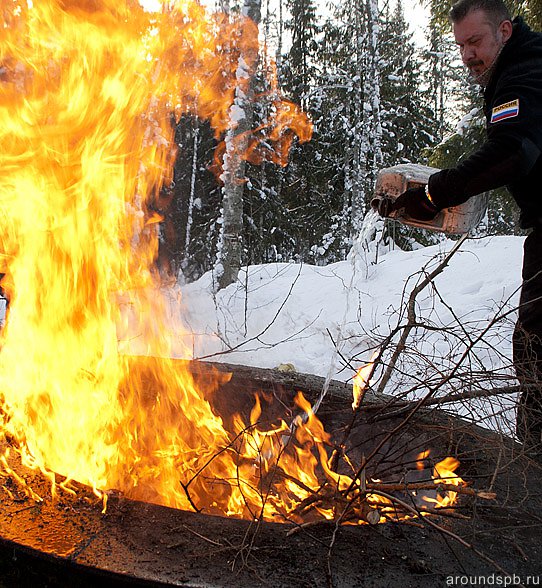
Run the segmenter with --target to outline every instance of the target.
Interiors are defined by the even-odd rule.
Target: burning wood
[[[269,410],[274,408],[269,396],[256,396],[248,426],[240,415],[233,414],[227,443],[221,449],[209,448],[206,460],[186,477],[181,477],[181,466],[173,490],[185,500],[187,510],[249,518],[302,524],[327,520],[342,524],[360,524],[412,519],[412,513],[402,507],[399,497],[409,496],[409,503],[418,505],[418,516],[432,512],[445,511],[461,493],[486,499],[491,497],[470,489],[453,471],[459,464],[445,460],[435,466],[432,478],[425,464],[429,453],[421,454],[416,464],[425,477],[420,481],[393,480],[382,482],[365,476],[354,478],[355,466],[343,448],[340,461],[334,458],[338,448],[312,410],[309,402],[299,393],[295,399],[297,410],[306,416],[306,422],[299,421],[294,429],[282,420],[273,426],[266,424],[269,417],[263,415],[262,400]],[[147,387],[149,414],[154,411],[160,396],[160,384],[155,380],[156,364],[169,361],[139,358],[133,359],[129,373]],[[39,499],[17,474],[13,455],[7,450],[3,462],[5,474],[14,476],[18,486],[34,499]],[[150,490],[144,487],[135,491],[122,489],[121,495],[137,498]],[[216,469],[217,462],[224,469],[231,463],[236,473],[220,475]],[[423,489],[425,495],[432,491],[432,509],[420,493]],[[214,374],[214,379],[227,384],[227,375]],[[204,493],[214,491],[215,502],[211,504]],[[106,503],[110,492],[98,492]],[[68,480],[59,487],[69,491]],[[152,498],[148,501],[161,502],[160,498]],[[180,367],[185,371],[185,364],[177,362]]]
[[[384,483],[363,479],[355,484],[353,476],[330,469],[336,447],[320,421],[312,412],[310,403],[299,393],[296,400],[299,410],[308,415],[307,422],[293,431],[283,420],[273,427],[264,424],[261,402],[258,395],[250,416],[250,425],[245,425],[240,415],[234,415],[229,443],[220,450],[209,451],[209,459],[188,478],[178,478],[175,491],[182,494],[191,510],[278,521],[292,521],[300,524],[313,520],[335,520],[341,523],[373,523],[404,518],[405,512],[391,501],[381,498],[378,493],[384,491],[414,494],[421,489],[433,489],[435,496],[441,493],[444,506],[449,503],[448,497],[471,489],[464,488],[462,480],[450,472],[443,472],[437,463],[433,482],[413,483]],[[148,395],[154,397],[157,385],[147,371],[160,361],[148,359],[144,370],[141,358],[133,363],[130,372],[148,386]],[[220,498],[220,491],[230,498],[228,513],[220,503],[211,504],[203,502],[201,488],[215,489],[215,496]],[[16,475],[10,452],[6,451],[3,461],[5,473],[16,476],[16,482],[35,499],[39,498],[24,484],[24,479]],[[219,477],[213,467],[220,460],[224,463],[234,462],[236,475]],[[347,455],[338,463],[355,470]],[[122,493],[127,496],[139,496],[129,490]],[[61,488],[69,489],[69,479]],[[239,497],[242,502],[235,503],[232,498]],[[101,494],[106,500],[109,492]],[[226,382],[228,377],[222,376],[222,381]]]
[[[151,394],[123,354],[135,332],[139,353],[170,357],[171,337],[155,281],[153,262],[157,252],[156,216],[151,205],[163,185],[170,184],[175,153],[170,113],[194,115],[208,120],[218,136],[225,131],[235,90],[239,46],[222,51],[231,37],[247,47],[244,56],[258,54],[257,28],[248,18],[207,13],[199,3],[164,2],[160,12],[150,13],[132,1],[63,2],[41,0],[33,1],[2,2],[0,106],[0,162],[3,172],[0,182],[0,271],[11,302],[6,326],[1,333],[0,380],[3,413],[2,434],[12,436],[25,464],[47,471],[54,471],[89,485],[99,493],[114,487],[128,495],[181,508],[208,507],[213,511],[238,515],[247,508],[240,487],[251,483],[230,484],[239,474],[221,418],[213,413],[205,396],[220,384],[220,377],[205,390],[196,389],[189,374],[172,368],[168,361],[154,364],[156,380],[163,383],[160,398]],[[306,116],[294,105],[281,100],[276,92],[272,99],[274,117],[249,136],[246,158],[282,158],[296,135],[307,141],[312,128]],[[191,480],[189,499],[178,480]]]
[[[369,489],[370,481],[338,471],[327,452],[334,443],[302,394],[296,398],[297,408],[309,417],[294,429],[283,420],[266,428],[260,426],[261,408],[258,396],[249,420],[235,415],[229,428],[212,404],[213,395],[228,378],[219,373],[203,387],[182,364],[145,357],[135,360],[123,355],[135,334],[140,355],[170,358],[172,339],[152,268],[157,251],[157,218],[150,205],[162,186],[170,183],[175,154],[169,114],[191,114],[208,119],[218,136],[225,130],[234,93],[236,55],[220,50],[232,36],[249,46],[246,55],[257,53],[257,29],[248,19],[207,13],[198,3],[165,3],[161,13],[149,13],[133,2],[105,0],[90,2],[37,0],[33,3],[11,0],[2,4],[3,23],[0,101],[0,197],[1,273],[11,302],[7,322],[0,339],[1,434],[10,440],[1,459],[3,472],[25,487],[25,482],[12,467],[16,451],[24,465],[46,473],[55,492],[58,474],[67,478],[60,488],[68,491],[71,479],[90,486],[106,502],[109,488],[136,499],[184,509],[254,519],[300,519],[310,512],[325,518],[359,522],[378,522],[396,516],[398,506]],[[274,98],[274,118],[251,135],[245,157],[274,159],[285,156],[294,134],[302,140],[310,139],[310,123],[295,105]],[[358,408],[374,365],[368,364],[368,375],[359,374],[354,408]],[[434,487],[460,479],[440,473]],[[347,455],[339,465],[350,467]]]

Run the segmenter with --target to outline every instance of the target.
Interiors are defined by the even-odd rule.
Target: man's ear
[[[499,26],[499,31],[501,35],[502,43],[506,43],[510,38],[512,34],[513,29],[513,25],[511,21],[509,20],[504,20]]]

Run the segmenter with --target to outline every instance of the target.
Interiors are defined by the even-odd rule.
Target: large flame
[[[258,399],[247,424],[238,416],[228,431],[207,400],[227,376],[217,374],[212,385],[202,391],[189,372],[172,361],[166,315],[155,285],[153,264],[157,251],[156,218],[150,206],[164,184],[169,184],[175,155],[171,118],[189,114],[208,120],[218,136],[228,128],[236,84],[250,83],[236,77],[239,61],[253,68],[258,54],[257,27],[247,19],[207,13],[198,3],[169,2],[157,13],[149,13],[132,0],[0,0],[2,27],[0,44],[0,271],[10,304],[8,320],[0,335],[0,430],[8,447],[0,458],[0,467],[23,486],[24,480],[9,466],[13,447],[22,455],[25,464],[47,473],[55,485],[57,475],[91,485],[101,497],[106,489],[116,489],[131,497],[180,508],[247,517],[288,517],[326,482],[339,493],[354,490],[364,495],[363,482],[338,473],[327,452],[330,438],[302,395],[296,401],[305,418],[266,430],[259,428],[260,406]],[[249,146],[243,157],[282,163],[295,133],[301,141],[310,138],[310,123],[297,107],[278,98],[274,88],[272,118],[240,142]],[[140,359],[123,356],[122,340],[138,330]],[[334,517],[333,507],[322,503],[317,512],[326,517]],[[372,496],[372,503],[389,504],[383,497]]]
[[[168,330],[153,282],[153,264],[157,250],[156,217],[149,212],[149,204],[170,181],[175,154],[171,117],[188,113],[208,120],[218,136],[228,127],[236,84],[250,83],[235,76],[239,60],[253,68],[258,52],[257,26],[246,18],[207,13],[198,3],[167,3],[158,14],[145,11],[136,1],[123,0],[1,0],[0,55],[0,272],[6,274],[2,284],[11,300],[7,324],[1,333],[0,382],[4,433],[19,446],[29,464],[92,485],[95,489],[115,488],[133,496],[183,508],[215,504],[218,511],[246,509],[246,505],[229,507],[233,484],[214,485],[212,481],[237,479],[236,464],[228,452],[219,453],[232,441],[187,372],[176,369],[166,360],[133,362],[119,354],[119,338],[132,331],[135,316],[144,354],[167,357],[171,354]],[[277,140],[281,152],[295,131],[310,138],[310,124],[299,108],[273,97],[275,118],[255,133],[249,148],[261,158],[257,143]],[[149,372],[162,390],[149,390]]]

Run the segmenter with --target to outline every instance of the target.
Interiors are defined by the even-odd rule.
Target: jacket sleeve
[[[541,154],[538,135],[541,114],[539,81],[534,79],[529,83],[525,83],[525,76],[518,72],[514,72],[510,75],[503,76],[490,103],[487,126],[487,139],[479,149],[455,167],[442,170],[429,178],[429,191],[434,204],[440,209],[461,204],[474,195],[509,184],[527,174]],[[516,115],[496,121],[492,121],[494,108],[518,100],[518,111]]]

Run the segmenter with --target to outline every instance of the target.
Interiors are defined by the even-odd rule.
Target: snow
[[[455,243],[447,240],[437,245],[408,252],[396,249],[380,254],[375,262],[373,250],[367,251],[363,258],[335,263],[324,267],[283,263],[250,266],[243,269],[237,282],[214,295],[211,273],[181,288],[182,303],[177,310],[179,319],[189,328],[195,358],[219,354],[217,360],[271,368],[283,363],[293,363],[298,371],[326,375],[334,345],[328,333],[335,334],[342,330],[343,345],[348,357],[359,356],[360,360],[365,359],[370,333],[393,326],[393,311],[400,307],[405,285],[415,286],[413,277],[428,264],[430,270]],[[511,297],[510,304],[517,303],[520,280],[523,237],[499,236],[467,241],[435,282],[442,299],[460,315],[469,315],[469,320],[485,321],[492,318],[499,304]],[[438,315],[444,322],[450,311],[429,292],[421,294],[419,301],[419,315]],[[336,377],[346,380],[353,375],[339,368]]]
[[[431,271],[454,245],[455,241],[445,240],[439,244],[409,252],[397,249],[378,251],[375,245],[359,247],[344,261],[323,267],[290,263],[255,265],[243,269],[237,282],[214,294],[212,275],[208,273],[195,282],[170,291],[170,310],[175,342],[174,355],[186,358],[188,349],[194,358],[271,368],[291,363],[298,372],[314,374],[347,382],[397,324],[400,309],[405,307],[405,300],[426,271]],[[452,366],[464,352],[468,338],[474,339],[484,328],[488,331],[476,346],[466,370],[491,371],[515,384],[511,367],[511,338],[519,297],[523,237],[495,236],[466,241],[434,283],[417,295],[417,319],[447,331],[415,329],[407,345],[410,355],[405,361],[404,373],[397,376],[384,391],[389,394],[402,394],[412,389],[411,398],[424,394],[423,383]],[[514,397],[499,397],[498,405],[488,405],[488,400],[452,405],[452,409],[484,425],[509,432],[514,420]],[[509,313],[505,318],[491,325],[495,315]]]
[[[458,123],[456,127],[456,132],[461,135],[463,135],[477,123],[481,126],[483,119],[480,108],[473,108],[470,112],[465,115]]]

